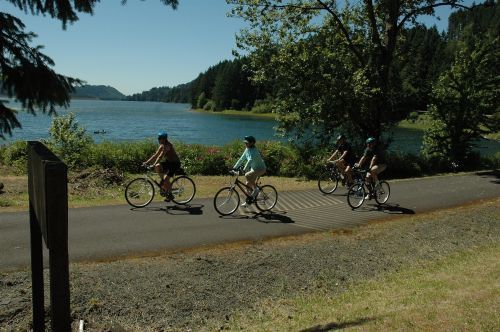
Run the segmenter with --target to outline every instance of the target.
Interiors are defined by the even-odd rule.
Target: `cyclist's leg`
[[[377,164],[379,165],[374,165],[370,170],[371,177],[373,178],[373,183],[378,183],[378,174],[382,173],[387,167],[387,165],[385,164]]]
[[[250,194],[251,193],[255,190],[256,185],[256,181],[258,177],[262,176],[266,171],[265,169],[261,170],[253,170],[253,169],[248,172],[245,175],[247,181],[246,183],[249,187],[251,190]]]
[[[353,183],[353,179],[352,166],[348,164],[345,169],[344,172],[346,176],[347,179],[347,183],[345,183],[349,186]]]

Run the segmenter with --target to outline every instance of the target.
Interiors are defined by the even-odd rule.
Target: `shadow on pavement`
[[[359,212],[371,212],[375,211],[382,212],[388,214],[415,214],[414,210],[402,207],[398,204],[387,204],[379,205],[375,203],[371,203],[367,204],[365,203],[366,205],[352,211]]]
[[[286,214],[286,212],[275,212],[269,211],[271,212],[266,212],[256,213],[253,217],[253,219],[257,220],[257,221],[265,223],[294,223],[294,220],[284,214]]]
[[[415,214],[414,210],[402,207],[398,204],[383,204],[385,205],[376,206],[376,210],[386,213],[391,214]]]
[[[203,214],[203,210],[201,209],[205,206],[201,204],[195,204],[191,205],[180,205],[168,206],[165,208],[160,209],[164,211],[169,214],[174,215],[199,215]]]
[[[485,171],[477,172],[476,175],[486,178],[491,178],[491,182],[496,184],[500,184],[500,170],[492,170],[488,171]]]
[[[131,208],[132,211],[141,212],[150,212],[152,211],[157,212],[162,211],[168,214],[175,215],[199,215],[203,214],[203,209],[204,205],[200,204],[194,204],[192,205],[177,205],[162,207],[155,207],[135,208]]]
[[[287,216],[285,211],[272,211],[270,212],[250,212],[247,214],[234,214],[227,216],[219,216],[220,219],[228,220],[235,219],[250,219],[265,223],[294,223],[294,220]]]
[[[375,318],[361,318],[359,319],[354,321],[350,321],[339,323],[331,323],[322,325],[318,325],[308,328],[299,331],[304,332],[323,332],[343,329],[351,327],[359,326],[371,321],[375,320]]]

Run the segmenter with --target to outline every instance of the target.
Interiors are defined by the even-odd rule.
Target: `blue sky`
[[[26,26],[26,30],[35,32],[38,36],[33,43],[37,45],[44,45],[44,52],[56,62],[55,70],[62,74],[83,79],[89,84],[100,84],[113,86],[126,95],[161,86],[173,86],[191,81],[201,72],[223,60],[232,58],[232,51],[235,47],[235,34],[246,24],[239,19],[226,17],[230,8],[224,0],[181,0],[178,9],[174,10],[161,4],[160,0],[128,0],[127,5],[122,6],[120,0],[106,0],[96,5],[94,15],[80,15],[80,20],[63,30],[60,22],[49,17],[26,15],[8,3],[2,2],[4,6],[1,10],[6,11],[22,19]],[[445,30],[450,9],[441,8],[437,11],[442,21],[423,16],[422,21],[428,25],[436,24],[439,30]]]

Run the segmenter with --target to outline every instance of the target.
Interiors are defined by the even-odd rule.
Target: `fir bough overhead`
[[[51,58],[41,52],[42,46],[31,46],[35,33],[25,31],[25,26],[21,20],[7,13],[0,12],[0,92],[20,101],[24,109],[33,114],[38,111],[51,114],[55,111],[55,106],[68,107],[70,100],[70,92],[74,91],[74,87],[82,84],[80,80],[58,74],[52,69],[54,63]],[[79,13],[93,13],[93,8],[100,0],[4,0],[12,4],[21,10],[32,15],[47,15],[62,22],[64,29],[68,22],[72,23],[78,20]],[[12,129],[21,127],[14,110],[8,107],[5,101],[0,100],[0,138],[5,138],[5,134],[11,135]],[[159,0],[164,4],[176,9],[178,5],[178,0]],[[128,1],[122,0],[123,5]]]

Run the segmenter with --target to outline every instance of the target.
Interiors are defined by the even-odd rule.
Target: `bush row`
[[[141,172],[140,164],[155,152],[157,145],[152,141],[141,141],[119,143],[113,142],[91,143],[70,155],[66,153],[62,159],[66,161],[71,169],[78,170],[93,167],[110,168],[132,173],[137,173]],[[290,177],[303,177],[311,179],[315,179],[321,171],[331,151],[308,147],[299,147],[286,143],[271,141],[257,143],[268,167],[267,175]],[[237,141],[221,146],[208,146],[173,142],[183,166],[188,174],[199,175],[225,175],[238,159],[245,148],[242,143]],[[416,177],[454,170],[464,171],[469,170],[500,168],[500,152],[494,156],[478,158],[477,162],[466,165],[459,165],[456,169],[437,159],[427,159],[421,156],[393,152],[387,154],[388,168],[382,177],[392,178]],[[26,173],[26,144],[23,140],[0,146],[0,164],[7,165],[21,173]],[[59,155],[56,146],[54,152]]]

